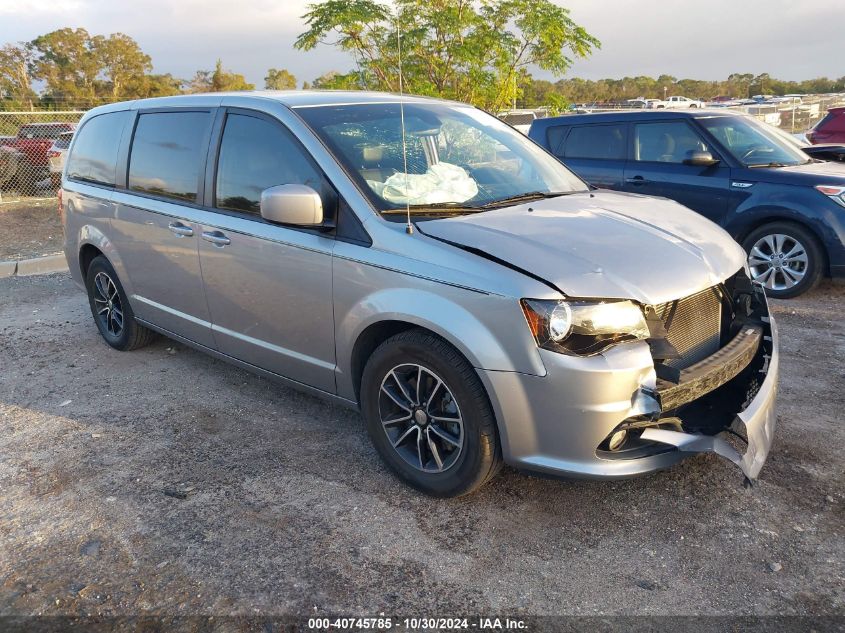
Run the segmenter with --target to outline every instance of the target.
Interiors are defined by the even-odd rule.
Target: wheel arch
[[[403,288],[393,288],[378,291],[365,297],[351,309],[337,313],[336,336],[337,370],[337,391],[340,396],[358,402],[362,372],[368,358],[381,343],[397,333],[414,328],[423,329],[444,340],[454,348],[475,368],[545,375],[545,369],[529,329],[525,327],[524,337],[514,336],[514,328],[508,325],[509,320],[499,323],[502,309],[513,310],[512,316],[524,320],[517,302],[499,305],[499,310],[489,308],[496,316],[492,322],[480,319],[477,314],[484,313],[482,306],[469,306],[457,303],[450,298],[432,292]],[[489,298],[492,302],[503,298]]]
[[[128,297],[133,296],[133,289],[130,276],[112,241],[98,228],[90,224],[81,226],[78,235],[76,255],[78,259],[78,269],[82,285],[85,286],[85,278],[88,267],[93,259],[99,255],[104,256],[114,268]]]
[[[815,239],[823,258],[822,265],[822,274],[826,277],[830,277],[830,259],[825,240],[817,228],[811,222],[807,222],[802,216],[781,211],[773,213],[766,213],[743,225],[741,229],[731,232],[735,237],[736,241],[742,245],[747,238],[755,231],[769,224],[784,223],[795,225],[806,231]]]

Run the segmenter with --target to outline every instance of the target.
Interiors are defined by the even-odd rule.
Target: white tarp
[[[396,173],[387,178],[384,183],[368,180],[368,184],[376,193],[389,202],[396,204],[412,204],[461,203],[471,199],[477,195],[478,189],[476,182],[463,168],[447,163],[441,162],[432,166],[423,174],[414,174]]]

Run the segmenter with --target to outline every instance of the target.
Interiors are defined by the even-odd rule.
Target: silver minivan
[[[105,341],[116,350],[137,349],[161,334],[262,375],[360,410],[380,457],[407,483],[435,496],[470,493],[492,477],[503,463],[528,472],[597,478],[627,477],[665,468],[693,453],[714,452],[737,464],[749,481],[757,478],[772,442],[778,366],[777,335],[762,288],[749,280],[743,250],[719,227],[670,200],[593,190],[539,146],[493,116],[461,103],[377,93],[296,91],[192,95],[113,104],[88,111],[72,141],[62,180],[66,254],[74,280],[86,290],[94,320]]]

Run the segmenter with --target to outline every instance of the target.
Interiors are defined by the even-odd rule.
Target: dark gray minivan
[[[715,452],[738,464],[747,478],[756,478],[768,453],[774,428],[778,362],[776,328],[760,286],[749,279],[743,251],[720,227],[671,201],[592,190],[548,153],[494,117],[462,103],[375,93],[299,91],[181,96],[108,105],[87,112],[71,145],[62,181],[66,255],[75,281],[86,290],[94,320],[105,341],[118,351],[139,348],[160,333],[262,375],[360,410],[379,455],[406,482],[433,495],[452,496],[470,492],[492,477],[503,462],[528,471],[599,478],[632,476],[667,467],[691,453]],[[725,442],[724,433],[741,433],[748,446],[737,450]]]

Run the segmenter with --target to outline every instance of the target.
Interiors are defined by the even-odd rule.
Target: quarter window
[[[200,170],[207,147],[207,135],[211,118],[208,112],[174,112],[141,113],[136,127],[129,164],[129,188],[133,190],[193,202],[197,201]]]
[[[626,140],[625,129],[623,125],[589,125],[591,126],[573,127],[566,140],[564,154],[565,158],[579,158],[613,160],[624,160],[626,156]]]
[[[221,143],[216,182],[216,207],[223,209],[259,214],[261,191],[274,186],[288,184],[304,184],[321,193],[323,177],[289,132],[278,124],[253,116],[237,114],[228,114]]]
[[[130,114],[127,110],[95,116],[88,120],[77,133],[77,138],[68,160],[67,174],[69,178],[103,185],[114,186],[116,177],[116,164],[123,128]]]
[[[635,150],[635,161],[675,163],[680,164],[694,151],[711,151],[696,132],[685,121],[670,121],[650,123],[636,124],[634,128]]]

